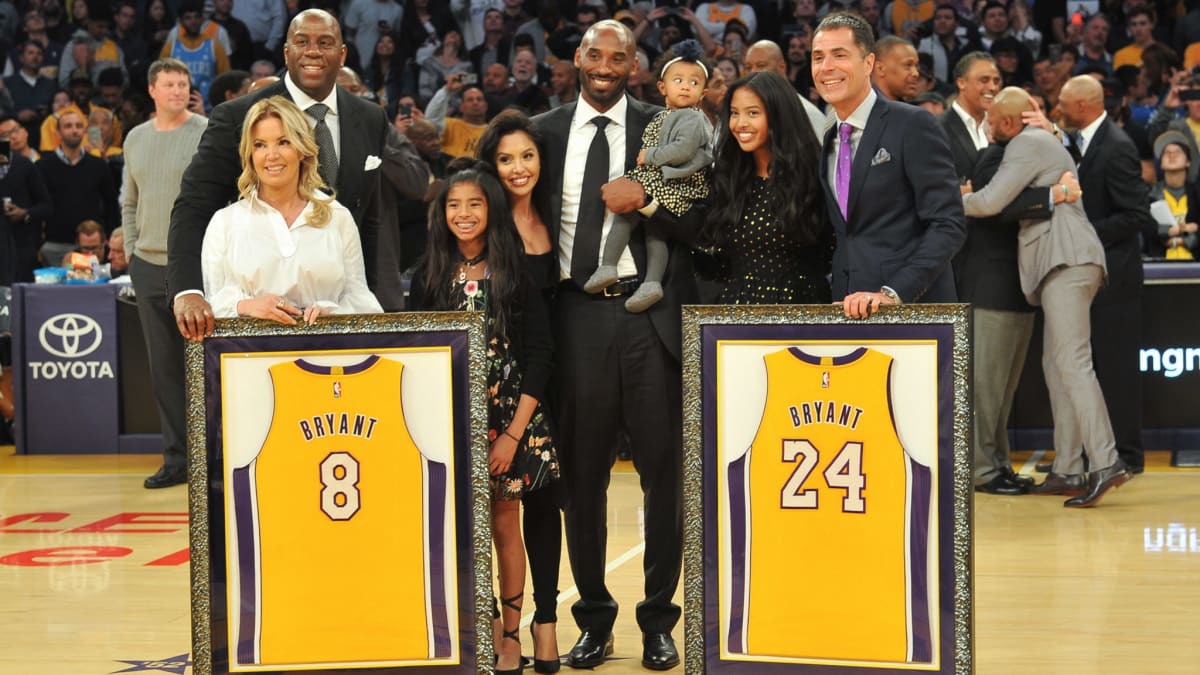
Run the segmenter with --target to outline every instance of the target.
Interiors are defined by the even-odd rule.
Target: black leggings
[[[531,577],[535,607],[533,622],[540,623],[557,622],[557,601],[562,542],[562,532],[560,502],[561,481],[553,481],[550,485],[525,494],[522,498],[524,507],[523,522],[523,531]]]

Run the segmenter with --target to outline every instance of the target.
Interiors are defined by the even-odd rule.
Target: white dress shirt
[[[328,110],[325,121],[331,133],[336,154],[339,159],[339,167],[341,154],[340,135],[340,126],[337,102],[337,95],[338,87],[334,87],[326,98],[319,101],[311,97],[297,86],[291,79],[290,75],[285,73],[282,79],[294,103],[303,111],[315,103],[321,103],[327,106]],[[316,119],[305,113],[312,130],[316,125]]]
[[[1103,123],[1107,116],[1107,112],[1102,112],[1100,116],[1089,125],[1079,130],[1080,144],[1079,151],[1081,159],[1090,145],[1091,141],[1098,129]]]
[[[582,190],[583,176],[589,149],[596,132],[596,126],[590,123],[595,116],[603,115],[610,120],[604,131],[609,145],[609,180],[621,177],[625,172],[628,99],[624,96],[608,111],[600,114],[581,97],[578,101],[571,124],[568,138],[564,168],[562,196],[562,208],[559,241],[560,280],[570,279],[573,244]],[[637,267],[627,246],[619,259],[618,274],[621,278],[634,277],[638,274]],[[596,261],[598,265],[613,223],[614,214],[606,208],[599,254]]]
[[[379,302],[367,287],[364,262],[358,231],[350,212],[335,200],[331,204],[331,220],[322,227],[307,225],[313,209],[310,201],[290,228],[279,211],[258,199],[255,193],[216,212],[205,233],[201,258],[206,295],[217,318],[237,317],[237,302],[266,294],[281,294],[298,307],[318,305],[338,314],[383,312]]]
[[[989,143],[986,132],[986,116],[984,122],[976,122],[972,116],[955,101],[952,105],[951,108],[960,118],[973,142],[977,151],[985,150]]]

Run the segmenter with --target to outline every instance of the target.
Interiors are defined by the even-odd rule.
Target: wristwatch
[[[892,289],[886,286],[881,288],[879,292],[889,298],[893,303],[898,304],[902,304],[901,300],[897,293]]]

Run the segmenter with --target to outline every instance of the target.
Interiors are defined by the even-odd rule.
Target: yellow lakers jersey
[[[238,525],[238,570],[242,598],[230,598],[231,618],[231,671],[238,666],[283,666],[305,664],[421,661],[451,655],[446,600],[441,572],[445,481],[444,465],[424,459],[409,434],[401,405],[402,363],[373,356],[353,367],[321,367],[299,360],[276,364],[269,369],[274,389],[274,411],[264,444],[250,465],[233,471],[234,509]]]
[[[927,597],[924,583],[928,510],[928,469],[912,462],[901,445],[893,421],[889,387],[892,358],[865,347],[841,357],[814,357],[793,348],[766,355],[767,401],[750,451],[729,465],[731,549],[733,553],[728,651],[750,655],[786,658],[900,662],[930,661]],[[909,509],[912,500],[923,501],[924,507]]]

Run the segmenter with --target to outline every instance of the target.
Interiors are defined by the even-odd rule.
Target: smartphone
[[[1184,89],[1179,92],[1179,99],[1182,101],[1200,101],[1200,89],[1196,89]]]
[[[87,132],[89,144],[94,148],[100,148],[103,144],[101,131],[99,127],[95,126],[89,126]]]
[[[478,80],[477,74],[473,73],[464,73],[461,81],[465,85],[469,85],[476,84]]]
[[[401,116],[411,117],[413,108],[412,104],[404,103],[406,104],[400,104],[398,111]]]
[[[0,140],[0,155],[7,158],[11,158],[11,146],[9,140]]]

